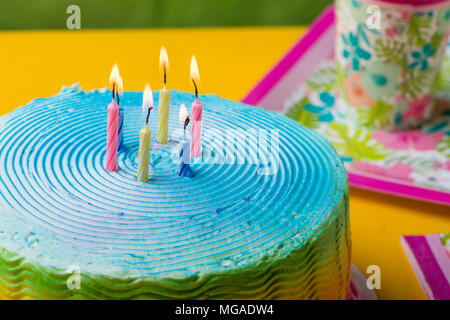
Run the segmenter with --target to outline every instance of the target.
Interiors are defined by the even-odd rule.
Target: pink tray
[[[323,12],[309,30],[262,79],[244,98],[242,102],[275,111],[284,112],[286,99],[295,94],[296,90],[307,80],[320,64],[334,56],[335,30],[334,26],[335,16],[332,4]],[[379,173],[366,174],[365,172],[356,172],[346,165],[349,175],[349,182],[351,186],[417,199],[443,204],[450,205],[450,190],[445,187],[434,185],[429,181],[425,184],[415,181],[411,183],[389,177]]]

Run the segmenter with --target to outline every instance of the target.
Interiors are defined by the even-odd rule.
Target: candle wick
[[[198,91],[197,86],[194,79],[192,79],[193,85],[194,83],[195,91],[195,99],[197,102],[198,96]]]
[[[149,116],[150,118],[150,113],[153,108],[151,105],[148,109],[148,111],[146,119],[146,125],[148,128]]]
[[[119,106],[119,95],[117,91],[116,90],[115,86],[115,82],[113,82],[112,98],[112,99],[114,102],[114,98],[117,97],[117,103]]]
[[[164,64],[164,88],[166,85],[166,78],[167,80],[166,73],[166,67]]]
[[[190,117],[188,116],[187,116],[184,123],[184,138],[186,138],[186,128],[190,121]]]

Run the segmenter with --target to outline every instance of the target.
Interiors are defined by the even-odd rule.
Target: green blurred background
[[[0,0],[0,29],[65,29],[68,16],[66,10],[68,6],[74,4],[79,6],[81,10],[81,29],[92,28],[131,28],[188,27],[250,26],[289,25],[306,25],[312,22],[315,17],[333,0],[120,0]]]

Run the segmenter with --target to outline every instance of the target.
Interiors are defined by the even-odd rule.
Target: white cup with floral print
[[[438,74],[450,33],[450,0],[336,0],[336,57],[338,86],[343,99],[340,105],[348,118],[358,125],[379,129],[404,129],[418,126],[430,117],[433,106],[433,84]]]

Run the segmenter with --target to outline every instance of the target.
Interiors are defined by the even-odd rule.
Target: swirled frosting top
[[[158,92],[154,92],[156,111],[150,116],[151,142],[151,166],[150,179],[146,184],[135,181],[139,131],[146,121],[141,105],[143,92],[125,92],[120,105],[125,109],[124,140],[126,149],[118,153],[119,172],[107,173],[104,168],[106,137],[106,108],[111,99],[111,92],[106,90],[84,92],[74,84],[51,98],[37,99],[0,118],[0,246],[42,265],[65,269],[74,264],[89,272],[107,275],[124,275],[174,278],[241,267],[287,256],[293,249],[301,247],[318,236],[336,214],[335,209],[347,187],[346,174],[339,158],[330,145],[316,133],[281,115],[211,95],[202,95],[198,98],[203,104],[203,160],[192,164],[195,179],[176,175],[178,141],[184,137],[181,125],[178,120],[179,105],[184,102],[190,111],[193,94],[171,90],[171,96],[168,145],[156,144]]]

